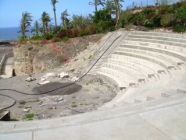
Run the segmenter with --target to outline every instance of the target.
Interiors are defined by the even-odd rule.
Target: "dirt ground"
[[[66,78],[62,78],[56,77],[56,74],[49,72],[51,73],[39,73],[32,75],[37,80],[30,82],[26,82],[25,80],[28,76],[19,76],[7,79],[0,79],[0,88],[6,89],[6,88],[10,89],[14,89],[20,92],[34,94],[32,95],[25,95],[17,92],[6,90],[4,91],[0,90],[0,94],[8,95],[16,99],[17,103],[12,107],[8,109],[11,113],[11,118],[16,119],[20,121],[32,120],[45,119],[73,115],[77,114],[91,111],[95,110],[99,107],[113,99],[116,95],[111,86],[107,84],[103,81],[101,79],[88,76],[74,84],[71,81],[72,77]],[[8,106],[12,104],[13,100],[6,97],[0,96],[0,108]],[[41,78],[45,78],[47,80],[51,82],[44,85],[38,85],[39,82],[41,82]],[[29,118],[27,115],[32,113],[33,117]],[[20,101],[25,101],[25,104],[20,104],[19,100]],[[50,92],[45,94],[40,93]],[[48,77],[45,75],[49,75]]]
[[[6,79],[0,79],[0,94],[7,95],[12,97],[16,99],[17,103],[13,107],[9,108],[12,119],[21,121],[45,119],[73,115],[77,114],[91,111],[95,110],[106,103],[113,99],[116,95],[115,88],[112,83],[108,83],[108,81],[104,81],[101,79],[90,76],[86,76],[82,79],[75,83],[71,82],[73,77],[80,75],[81,71],[86,68],[90,61],[93,56],[99,48],[111,34],[109,33],[106,35],[98,41],[96,43],[90,42],[85,43],[84,49],[77,49],[78,52],[75,57],[71,58],[69,62],[63,66],[59,65],[58,67],[35,73],[32,74],[32,77],[37,79],[31,82],[26,82],[25,79],[28,78],[28,75],[18,76]],[[13,103],[13,100],[4,96],[0,96],[0,108],[3,108],[9,106]],[[58,75],[62,72],[67,72],[69,76],[68,78],[59,78]],[[49,81],[49,83],[41,86],[41,78],[45,82]],[[79,43],[83,41],[82,39],[79,39]],[[79,46],[77,42],[75,42],[77,46]],[[12,52],[12,47],[9,51]],[[8,52],[9,50],[5,50],[3,51]],[[4,49],[9,49],[8,47]],[[90,41],[89,39],[86,40]],[[10,89],[12,90],[5,90]]]

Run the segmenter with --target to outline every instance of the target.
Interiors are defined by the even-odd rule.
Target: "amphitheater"
[[[105,43],[101,46],[99,50],[94,56],[88,67],[83,71],[89,75],[100,77],[112,83],[118,90],[117,96],[111,101],[102,106],[95,111],[77,115],[59,118],[38,121],[20,122],[0,122],[0,140],[66,140],[85,140],[89,139],[94,140],[110,140],[108,139],[120,140],[186,140],[186,64],[186,35],[180,34],[157,32],[125,31],[118,31],[116,32],[112,32]]]

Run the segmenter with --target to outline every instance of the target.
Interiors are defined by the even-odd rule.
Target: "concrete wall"
[[[4,55],[0,62],[0,73],[1,75],[3,65],[6,58],[6,55]]]

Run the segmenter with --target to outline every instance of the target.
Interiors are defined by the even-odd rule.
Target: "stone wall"
[[[72,38],[65,42],[58,42],[54,43],[56,49],[59,49],[63,51],[63,53],[60,53],[54,52],[50,45],[51,44],[43,44],[35,42],[28,42],[30,43],[15,46],[13,50],[14,56],[14,64],[15,74],[18,75],[22,75],[34,73],[36,72],[45,70],[49,68],[59,67],[59,66],[63,65],[64,61],[60,61],[60,64],[58,58],[63,59],[62,57],[68,56],[71,59],[75,56],[82,51],[84,51],[89,45],[94,43],[101,39],[103,35],[101,34],[97,34],[99,35],[86,36],[84,37]]]

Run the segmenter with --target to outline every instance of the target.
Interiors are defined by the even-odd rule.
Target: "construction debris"
[[[62,78],[69,78],[69,77],[68,73],[63,72],[59,74],[59,77]]]
[[[70,80],[74,82],[79,80],[79,78],[75,76],[76,77],[74,77]]]
[[[29,108],[25,109],[27,108],[23,109],[23,112],[27,112],[32,108]]]
[[[35,79],[37,78],[30,77],[28,77],[25,81],[29,82],[37,80]]]
[[[43,81],[39,83],[36,84],[40,85],[43,85],[51,82],[49,81]]]

